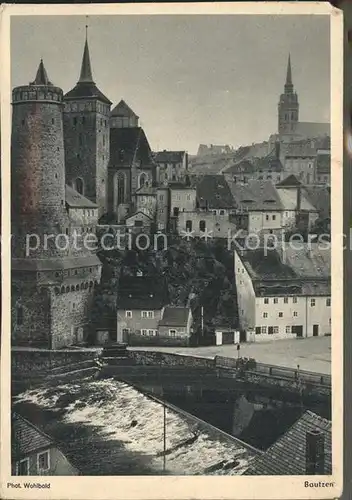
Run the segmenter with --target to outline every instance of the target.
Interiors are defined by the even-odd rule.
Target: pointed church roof
[[[293,91],[292,72],[291,66],[291,62],[290,53],[288,57],[287,69],[285,87],[285,93],[292,93]]]
[[[116,107],[112,110],[111,115],[113,117],[134,117],[139,118],[133,111],[126,103],[123,99],[115,106]]]
[[[292,83],[292,77],[291,62],[290,55],[289,53],[288,59],[287,72],[286,81],[286,85],[291,85]]]
[[[64,100],[87,99],[85,98],[91,99],[93,98],[101,101],[109,105],[113,103],[97,88],[93,80],[90,59],[88,41],[86,36],[83,54],[80,76],[79,80],[74,88],[64,95]]]
[[[94,83],[92,76],[92,72],[91,67],[89,50],[88,41],[86,37],[85,43],[82,62],[79,82],[82,83]]]
[[[29,84],[31,85],[39,85],[52,86],[53,84],[49,81],[47,73],[42,59],[41,58],[40,62],[36,75],[35,79],[34,81]]]

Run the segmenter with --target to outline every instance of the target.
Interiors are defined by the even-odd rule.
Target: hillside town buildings
[[[72,238],[78,234],[79,241],[106,228],[136,237],[141,234],[171,234],[187,240],[227,240],[239,230],[242,237],[252,233],[257,235],[284,233],[295,230],[314,232],[318,224],[328,226],[330,214],[325,201],[329,199],[330,169],[329,124],[300,123],[298,97],[293,85],[290,56],[288,61],[286,81],[278,106],[278,131],[266,141],[234,150],[231,146],[199,146],[200,164],[190,160],[187,151],[153,151],[136,114],[123,99],[115,107],[97,86],[93,78],[88,42],[86,38],[78,82],[67,94],[50,82],[42,60],[33,83],[13,88],[12,149],[12,213],[13,235],[23,244],[14,246],[12,261],[12,343],[55,349],[69,345],[86,343],[88,338],[96,338],[91,323],[91,311],[97,296],[101,280],[102,264],[94,250],[72,245]],[[315,263],[315,251],[305,253],[288,264],[281,264],[279,251],[271,253],[269,271],[261,275],[262,255],[257,252],[235,253],[235,278],[241,328],[248,331],[247,340],[282,338],[287,335],[308,336],[330,333],[329,284],[329,257],[322,258],[320,272],[300,275],[296,262]],[[138,342],[141,337],[167,338],[171,341],[189,343],[193,314],[189,304],[175,306],[168,302],[167,284],[154,291],[157,280],[129,276],[119,279],[116,309],[116,341]],[[47,248],[35,247],[29,256],[25,254],[25,235],[38,231],[43,238],[46,233],[69,240],[64,250],[51,243]],[[274,283],[278,278],[287,284],[274,292],[266,281]],[[207,163],[209,156],[216,172],[209,170]],[[308,301],[316,304],[306,312]],[[269,300],[274,306],[264,311]]]

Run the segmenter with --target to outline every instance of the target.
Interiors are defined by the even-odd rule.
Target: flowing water
[[[45,386],[23,392],[14,398],[14,408],[53,437],[71,462],[78,468],[83,475],[154,475],[158,474],[181,475],[214,474],[239,475],[247,468],[249,462],[253,457],[253,451],[238,441],[169,408],[166,409],[166,451],[164,455],[164,406],[124,383],[111,379],[102,380],[85,380],[73,383],[66,383],[53,388]]]

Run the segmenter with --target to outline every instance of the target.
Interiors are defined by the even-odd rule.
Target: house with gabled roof
[[[299,243],[298,244],[278,243],[274,247],[235,250],[234,255],[235,274],[240,328],[244,332],[243,337],[250,341],[261,341],[292,337],[301,338],[331,334],[331,258],[330,249],[316,243]]]
[[[150,343],[157,334],[158,330],[158,325],[162,315],[163,308],[168,302],[168,290],[166,282],[163,277],[148,276],[142,275],[133,276],[122,276],[119,281],[118,289],[117,308],[117,341],[132,344],[141,344]]]
[[[172,306],[166,306],[163,310],[161,319],[158,326],[158,334],[160,339],[168,340],[170,344],[181,345],[189,345],[189,341],[191,336],[191,331],[193,320],[192,312],[190,307]]]
[[[13,413],[11,418],[12,422],[11,431],[11,461],[12,475],[19,476],[66,476],[79,475],[79,471],[73,466],[59,448],[53,439],[32,423],[17,413]]]

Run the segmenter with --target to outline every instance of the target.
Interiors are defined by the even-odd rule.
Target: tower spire
[[[84,49],[82,62],[79,83],[94,83],[92,75],[89,50],[88,41],[88,24],[85,25],[86,32],[86,36]]]
[[[43,59],[41,59],[40,62],[36,75],[35,80],[30,84],[33,85],[52,85],[48,78],[48,76],[46,70],[44,66]]]
[[[291,64],[291,60],[290,55],[289,53],[288,59],[287,70],[285,88],[285,94],[288,94],[293,93],[292,73]]]

